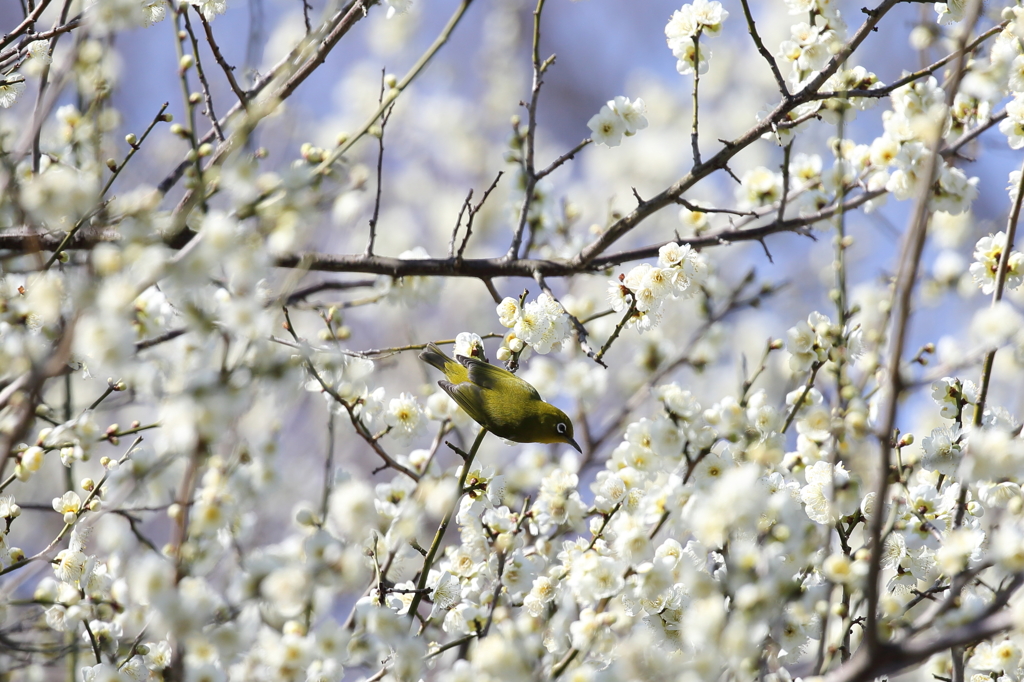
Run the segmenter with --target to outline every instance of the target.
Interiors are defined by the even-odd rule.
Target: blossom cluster
[[[609,282],[608,299],[614,312],[629,311],[627,324],[641,332],[649,331],[659,324],[664,303],[679,296],[692,296],[708,276],[708,264],[706,259],[692,247],[671,242],[660,247],[657,266],[646,263],[634,267],[627,273]]]
[[[529,346],[538,353],[545,354],[550,352],[554,346],[559,345],[569,338],[570,326],[565,310],[559,302],[547,293],[541,293],[535,300],[524,303],[507,296],[497,307],[498,320],[501,325],[511,330],[511,335],[506,335],[505,343],[512,352],[519,353],[525,346]]]
[[[619,145],[623,136],[632,136],[649,125],[645,116],[646,112],[646,106],[643,100],[639,98],[633,101],[623,96],[617,96],[614,100],[610,100],[588,122],[588,127],[592,132],[592,138],[596,143],[609,147],[614,147]]]
[[[674,12],[665,28],[665,33],[668,46],[677,60],[677,71],[683,75],[694,73],[702,74],[707,72],[711,55],[710,51],[702,48],[700,44],[700,36],[714,37],[721,32],[724,21],[728,18],[729,14],[718,0],[696,0],[692,3],[683,5],[681,9]]]

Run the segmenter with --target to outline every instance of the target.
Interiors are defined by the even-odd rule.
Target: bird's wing
[[[470,382],[486,390],[493,390],[507,393],[511,391],[524,393],[530,398],[541,400],[540,396],[534,387],[524,380],[501,368],[474,358],[460,358],[460,360],[467,368]]]
[[[481,394],[483,389],[468,382],[454,384],[448,381],[442,380],[438,384],[473,420],[482,425],[486,426],[490,423],[482,408],[483,402]]]

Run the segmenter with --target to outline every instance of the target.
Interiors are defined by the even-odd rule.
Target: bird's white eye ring
[[[558,423],[556,427],[557,432],[560,434],[565,434],[566,432],[566,424],[564,423]]]

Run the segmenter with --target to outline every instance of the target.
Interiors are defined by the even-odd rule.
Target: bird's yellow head
[[[534,405],[535,415],[524,427],[529,442],[550,443],[566,443],[582,453],[581,449],[574,439],[574,431],[572,423],[568,416],[560,409],[546,402],[539,401]]]

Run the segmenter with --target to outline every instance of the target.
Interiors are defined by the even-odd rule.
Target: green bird
[[[475,358],[456,355],[456,361],[450,358],[431,342],[418,357],[445,373],[446,380],[439,381],[438,385],[476,422],[499,437],[519,443],[566,443],[582,453],[580,446],[575,442],[572,422],[563,411],[543,400],[533,386],[509,371]]]

